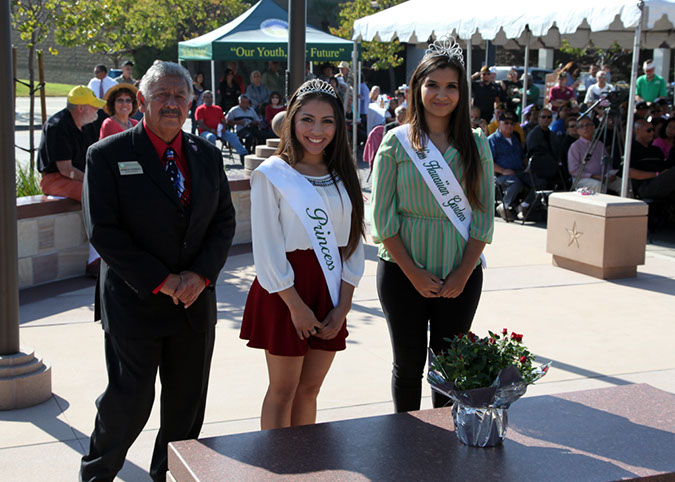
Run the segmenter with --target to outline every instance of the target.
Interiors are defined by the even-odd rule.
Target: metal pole
[[[17,67],[18,63],[17,54],[17,49],[16,47],[12,47],[12,51],[13,73],[13,79],[17,79],[18,77],[18,71]],[[14,112],[16,112],[16,81],[13,80],[12,85],[13,83],[14,103]]]
[[[39,81],[42,86],[40,90],[41,111],[42,125],[46,123],[47,119],[46,100],[45,76],[44,67],[44,58],[42,50],[38,50],[37,53],[38,67],[39,77]]]
[[[358,50],[357,52],[358,45],[356,41],[353,42],[352,63],[352,75],[354,80],[352,110],[352,151],[354,162],[357,162],[357,123],[359,119],[358,100],[360,89],[360,78],[361,74],[360,65],[358,65]]]
[[[472,106],[472,38],[472,34],[470,34],[466,42],[466,61],[467,63],[466,72],[468,87],[468,95],[469,105]]]
[[[305,0],[290,0],[289,5],[288,22],[289,26],[288,49],[288,62],[289,80],[288,91],[290,96],[304,83],[305,69],[306,43],[306,4]]]
[[[10,15],[9,0],[0,2],[0,70],[0,128],[0,355],[10,355],[20,352],[19,333],[18,265],[15,159],[15,130],[14,111],[9,107],[12,96],[13,82]]]
[[[526,106],[527,99],[528,81],[529,59],[529,48],[531,33],[528,26],[526,27],[525,46],[524,69],[524,76],[523,91],[521,103],[521,123],[524,123],[525,114],[523,112]]]
[[[216,82],[215,81],[216,77],[215,72],[215,61],[211,59],[210,65],[211,63],[211,89],[210,89],[213,93],[215,99],[216,86]]]
[[[628,197],[628,190],[630,178],[630,162],[632,147],[635,100],[636,84],[638,68],[642,25],[645,17],[645,7],[642,0],[637,4],[640,11],[640,18],[635,31],[632,63],[630,84],[627,123],[625,140],[624,157],[621,190],[621,197]]]

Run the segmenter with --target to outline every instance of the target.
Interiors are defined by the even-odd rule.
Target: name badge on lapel
[[[142,174],[143,170],[139,162],[135,161],[127,161],[123,162],[118,162],[118,166],[121,176],[128,175],[135,175]]]

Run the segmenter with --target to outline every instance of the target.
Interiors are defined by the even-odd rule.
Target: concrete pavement
[[[524,341],[541,361],[553,360],[553,367],[546,377],[528,390],[527,396],[538,395],[641,382],[675,393],[675,357],[671,341],[675,336],[675,247],[666,243],[648,246],[646,261],[637,278],[606,282],[551,266],[550,255],[545,253],[545,228],[496,222],[494,243],[485,250],[489,266],[485,274],[484,294],[472,329],[478,333],[506,328],[525,334]],[[74,480],[94,422],[95,400],[106,384],[103,350],[103,335],[100,325],[92,322],[93,281],[79,278],[21,292],[21,338],[23,346],[30,346],[53,365],[53,397],[37,407],[0,413],[0,463],[3,480]],[[235,247],[217,284],[219,321],[203,437],[258,430],[260,405],[266,388],[266,370],[262,351],[247,348],[238,335],[246,294],[255,274],[249,246]],[[338,354],[319,398],[319,422],[392,413],[390,388],[391,353],[386,326],[375,289],[376,247],[367,245],[366,273],[356,293],[349,323],[348,349]],[[119,481],[145,481],[159,418],[157,403],[147,426],[130,451]],[[430,392],[425,382],[423,408],[430,408]]]

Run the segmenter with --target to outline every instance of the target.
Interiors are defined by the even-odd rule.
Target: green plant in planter
[[[17,164],[16,169],[16,196],[19,197],[37,195],[42,194],[39,177],[36,176],[34,172],[31,171],[29,167],[22,167]]]
[[[505,327],[499,335],[488,330],[489,336],[480,338],[470,331],[451,340],[445,339],[451,343],[448,349],[440,353],[436,354],[429,367],[430,371],[437,371],[443,374],[446,380],[453,381],[456,389],[462,391],[480,388],[490,387],[497,377],[501,370],[511,365],[515,365],[519,370],[524,381],[528,384],[533,383],[540,374],[533,365],[535,357],[522,343],[523,335],[512,332],[509,336],[508,331]]]

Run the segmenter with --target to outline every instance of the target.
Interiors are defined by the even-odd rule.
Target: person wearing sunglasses
[[[489,123],[492,119],[494,112],[494,104],[496,100],[504,102],[506,98],[505,93],[502,88],[493,82],[489,67],[483,66],[480,72],[480,80],[472,82],[472,92],[473,105],[479,107],[481,112],[481,117]]]
[[[651,123],[643,119],[639,119],[634,126],[634,139],[631,154],[630,174],[634,194],[643,199],[668,199],[675,203],[675,151],[671,150],[669,156],[665,160],[662,150],[653,144],[654,136],[654,128]]]
[[[574,177],[580,176],[575,186],[577,188],[586,187],[596,192],[601,192],[603,178],[602,175],[602,159],[606,155],[607,151],[604,144],[600,141],[596,143],[591,153],[589,158],[585,160],[586,154],[590,149],[595,131],[595,126],[592,119],[587,116],[583,116],[577,120],[577,131],[579,135],[579,139],[572,144],[568,152],[567,163],[570,175]],[[616,176],[617,170],[610,170],[607,187],[609,191],[615,194],[619,194],[621,190],[621,179]]]

